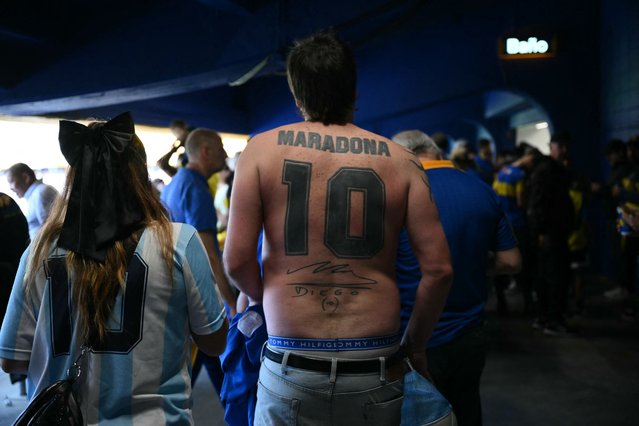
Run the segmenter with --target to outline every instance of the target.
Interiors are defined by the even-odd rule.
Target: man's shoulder
[[[426,171],[433,183],[440,181],[443,187],[447,186],[451,183],[455,182],[459,185],[463,185],[463,188],[466,189],[469,194],[481,194],[484,192],[490,195],[495,195],[493,188],[485,182],[476,176],[471,174],[466,171],[455,168],[438,168],[436,169]],[[437,171],[440,171],[441,179],[436,178]]]
[[[206,180],[202,178],[203,179],[198,179],[197,173],[187,168],[179,168],[177,173],[172,177],[171,181],[165,188],[165,190],[170,187],[171,188],[180,188],[181,190],[186,187],[199,183],[203,183],[206,187]]]
[[[43,183],[43,191],[45,191],[49,194],[53,194],[57,195],[59,193],[57,189],[51,185]]]
[[[41,181],[36,181],[33,185],[33,193],[40,197],[47,197],[54,196],[58,194],[58,190],[54,187]]]
[[[260,158],[272,151],[265,151],[263,146],[258,148],[259,145],[268,144],[277,147],[296,150],[306,150],[307,154],[315,153],[320,155],[329,154],[337,154],[341,157],[345,155],[385,157],[402,157],[406,155],[405,149],[387,138],[351,124],[345,125],[332,125],[326,126],[319,123],[300,122],[284,125],[256,135],[249,142],[247,151],[258,153]]]
[[[180,170],[172,179],[170,183],[166,186],[162,192],[161,199],[164,200],[171,198],[182,198],[183,196],[203,193],[210,196],[212,198],[207,181],[203,177],[199,177],[198,173],[185,168]]]

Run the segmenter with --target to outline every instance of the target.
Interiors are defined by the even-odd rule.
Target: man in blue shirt
[[[185,143],[185,148],[189,161],[185,167],[180,168],[161,194],[161,199],[169,212],[172,221],[186,223],[195,227],[204,245],[230,319],[235,316],[236,308],[235,293],[229,285],[221,265],[219,248],[217,238],[217,218],[214,206],[213,197],[209,190],[207,179],[215,173],[220,171],[226,163],[227,154],[224,150],[220,136],[214,131],[200,128],[192,131],[188,136]],[[212,381],[219,393],[222,383],[223,376],[218,358],[208,358],[201,352],[194,366],[193,381],[196,378],[202,363],[206,366]]]
[[[204,244],[223,298],[232,317],[235,312],[235,294],[229,285],[223,272],[219,258],[219,249],[216,236],[217,232],[217,218],[211,193],[207,181],[210,176],[220,171],[224,167],[227,155],[224,150],[220,136],[214,131],[206,129],[196,129],[190,133],[186,141],[185,146],[189,161],[186,167],[181,168],[162,192],[161,199],[168,210],[172,221],[190,224],[195,227]]]
[[[393,140],[416,154],[424,168],[449,246],[454,275],[453,282],[444,310],[427,346],[428,369],[437,387],[453,406],[459,425],[481,425],[481,407],[479,393],[479,384],[485,361],[485,340],[482,328],[483,313],[487,298],[486,275],[491,274],[515,273],[519,269],[521,260],[516,241],[509,224],[491,188],[480,180],[454,168],[450,161],[442,160],[440,151],[432,140],[422,132],[414,130],[398,133]],[[416,290],[421,276],[419,266],[411,248],[407,235],[403,232],[400,239],[396,263],[396,273],[402,301],[402,326],[405,327],[412,309]]]

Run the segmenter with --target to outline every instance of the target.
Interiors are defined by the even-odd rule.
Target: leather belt
[[[337,360],[336,374],[367,374],[380,372],[382,367],[382,362],[378,359],[370,359],[366,360]],[[292,353],[288,355],[287,366],[308,370],[327,373],[331,373],[332,369],[332,360],[326,360],[310,358]],[[385,368],[387,369],[402,362],[405,357],[401,350],[391,356],[386,358],[385,363]],[[281,364],[285,355],[265,347],[265,357],[274,362]]]

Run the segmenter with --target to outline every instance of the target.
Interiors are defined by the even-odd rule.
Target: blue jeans
[[[336,374],[318,372],[290,367],[264,358],[261,366],[259,378],[255,419],[254,425],[345,425],[349,426],[366,425],[375,425],[386,426],[399,425],[403,398],[403,377],[387,377],[385,372],[370,374]]]

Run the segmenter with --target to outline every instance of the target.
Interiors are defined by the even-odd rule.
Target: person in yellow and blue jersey
[[[524,312],[530,314],[534,312],[533,301],[533,276],[529,230],[526,215],[526,182],[528,173],[532,168],[538,153],[534,150],[529,150],[522,157],[510,164],[503,166],[498,172],[493,185],[499,203],[512,227],[518,241],[522,257],[522,267],[520,273],[514,277],[518,286],[522,293],[524,301]],[[506,313],[507,309],[504,291],[508,281],[506,277],[497,277],[495,284],[499,313]]]
[[[451,161],[442,160],[441,153],[434,141],[421,131],[413,130],[402,132],[393,137],[393,141],[415,153],[422,166],[440,217],[449,248],[454,272],[453,283],[441,316],[427,344],[427,366],[436,386],[453,407],[459,426],[478,426],[482,424],[482,419],[479,385],[485,362],[485,335],[483,329],[484,308],[487,300],[487,275],[516,273],[520,265],[520,256],[515,237],[494,193],[488,185],[471,174],[455,168]],[[411,248],[406,230],[401,233],[395,266],[397,283],[400,292],[402,329],[406,327],[413,307],[417,288],[421,275],[419,265]]]

